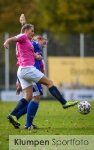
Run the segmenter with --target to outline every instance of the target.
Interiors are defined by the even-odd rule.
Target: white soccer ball
[[[91,111],[91,107],[90,103],[86,101],[83,101],[79,103],[78,106],[78,111],[82,114],[87,114]]]

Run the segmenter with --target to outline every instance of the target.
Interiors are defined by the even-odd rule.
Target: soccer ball
[[[83,101],[79,103],[78,106],[78,111],[82,114],[87,114],[91,111],[91,107],[90,103],[86,101]]]

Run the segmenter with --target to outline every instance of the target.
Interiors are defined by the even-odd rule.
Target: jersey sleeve
[[[26,39],[26,35],[24,34],[17,34],[19,35],[15,36],[17,42],[24,42]]]

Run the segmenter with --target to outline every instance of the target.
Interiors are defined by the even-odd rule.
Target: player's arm
[[[4,43],[3,46],[8,49],[9,49],[9,44],[13,42],[16,42],[17,41],[16,37],[10,37],[12,38],[8,38]]]
[[[19,95],[22,90],[22,89],[19,78],[17,76],[16,87],[17,87],[16,91],[16,95]]]
[[[42,73],[45,74],[45,66],[44,59],[42,59],[40,64],[40,68]]]
[[[44,58],[37,52],[33,54],[35,54],[35,59],[40,60],[42,60]]]
[[[3,43],[4,47],[8,49],[9,48],[9,44],[13,42],[17,42],[21,43],[25,41],[26,41],[27,38],[25,34],[19,34],[15,36],[7,39],[4,43],[4,45]]]
[[[26,20],[24,13],[23,15],[22,13],[19,19],[19,23],[20,22],[22,26],[26,24],[27,23]]]

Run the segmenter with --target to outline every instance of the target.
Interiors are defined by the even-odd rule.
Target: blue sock
[[[20,110],[19,111],[16,115],[17,120],[21,117],[27,113],[27,109],[29,102],[28,103],[28,104],[24,106],[25,107]]]
[[[16,115],[19,111],[21,109],[26,105],[29,103],[23,98],[18,102],[18,104],[17,105],[11,113],[11,115],[17,116]]]
[[[54,86],[50,87],[52,88],[49,88],[50,93],[57,99],[58,99],[61,104],[63,105],[67,102],[66,101],[61,94],[58,89]]]
[[[32,124],[34,118],[39,106],[39,103],[38,103],[34,101],[30,101],[28,105],[27,112],[27,118],[26,123],[26,127],[30,127]]]

